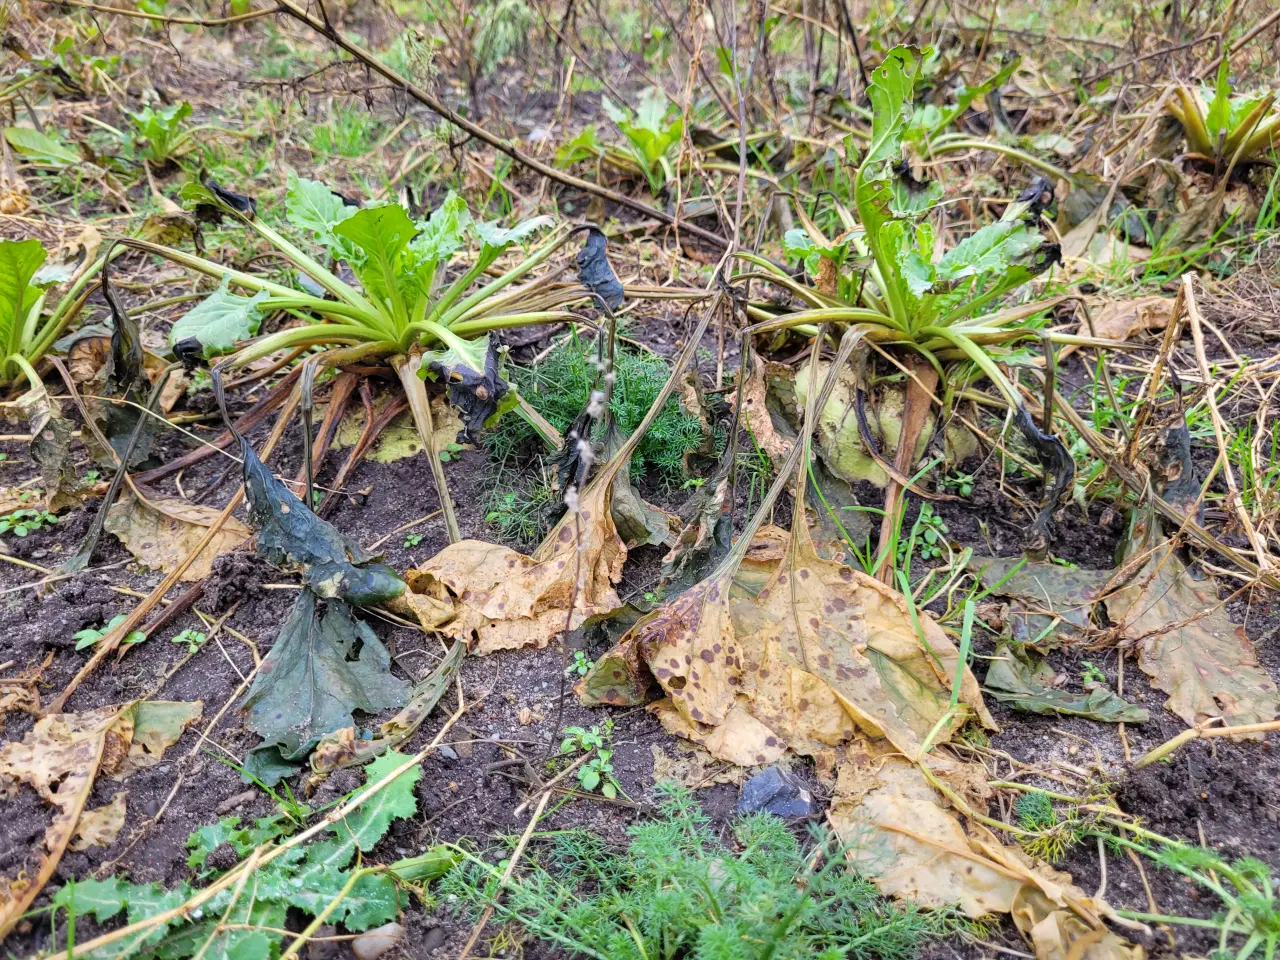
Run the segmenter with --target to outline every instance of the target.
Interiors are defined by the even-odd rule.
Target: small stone
[[[308,944],[307,953],[307,960],[337,960],[341,953],[340,943],[332,939],[338,934],[335,926],[328,924],[324,924],[317,928],[314,934],[315,939]]]
[[[459,760],[459,756],[456,750],[447,745],[440,745],[437,749],[437,751],[441,757],[447,760],[454,761]]]
[[[391,922],[382,926],[372,929],[352,941],[352,951],[358,960],[375,960],[395,947],[404,934],[404,929],[399,923]]]
[[[797,777],[775,766],[771,766],[752,777],[743,785],[738,805],[738,813],[745,814],[763,811],[785,818],[809,816],[815,812],[815,806],[811,792]]]
[[[444,945],[447,935],[446,930],[442,927],[434,927],[427,930],[422,942],[422,949],[425,954],[429,955]]]

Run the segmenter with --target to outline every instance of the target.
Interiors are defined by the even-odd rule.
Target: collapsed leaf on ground
[[[655,783],[673,781],[693,789],[698,789],[718,783],[741,783],[749,773],[746,768],[716,760],[704,747],[694,744],[677,743],[672,744],[670,753],[660,745],[652,745],[650,749],[653,759],[653,779]]]
[[[332,525],[320,518],[267,469],[246,439],[241,437],[240,442],[250,526],[258,530],[258,553],[274,565],[300,568],[304,583],[320,597],[341,599],[360,605],[389,601],[404,592],[405,584],[388,566],[373,562],[374,556],[346,540]]]
[[[1197,580],[1170,541],[1160,533],[1153,509],[1135,511],[1122,559],[1127,561],[1146,556],[1145,563],[1118,589],[1106,597],[1107,613],[1124,637],[1137,645],[1140,665],[1154,687],[1169,695],[1164,706],[1191,726],[1219,716],[1228,727],[1274,720],[1280,705],[1276,685],[1259,663],[1242,627],[1233,622],[1218,597],[1217,585],[1210,579]]]
[[[369,626],[352,615],[351,608],[342,600],[329,600],[322,611],[316,593],[304,586],[278,638],[263,663],[241,706],[248,711],[246,726],[264,740],[245,757],[245,769],[271,786],[298,766],[322,736],[353,725],[352,710],[371,713],[403,706],[408,696],[407,684],[390,674],[390,655]]]
[[[455,643],[437,667],[420,683],[415,686],[405,707],[391,719],[381,724],[375,735],[367,739],[358,737],[355,727],[346,727],[322,737],[311,756],[310,765],[315,773],[327,773],[339,768],[361,764],[406,740],[418,729],[447,690],[462,662],[466,649],[464,644]]]
[[[20,782],[31,786],[54,810],[53,819],[35,853],[39,861],[31,876],[0,877],[0,940],[8,934],[47,882],[72,839],[98,775],[121,779],[140,767],[134,758],[135,744],[140,756],[158,757],[182,735],[183,729],[201,715],[201,703],[167,704],[134,701],[123,706],[102,707],[75,714],[50,714],[39,719],[22,741],[5,743],[0,749],[0,787],[12,792]]]
[[[83,811],[77,824],[75,833],[69,845],[72,851],[83,851],[95,846],[106,847],[113,844],[124,824],[126,813],[125,790],[115,793],[111,802],[101,807]]]
[[[675,538],[670,550],[663,558],[663,578],[665,582],[688,586],[702,580],[725,559],[729,552],[732,521],[732,505],[728,474],[722,469],[698,490],[681,508],[683,524]]]
[[[223,511],[174,498],[150,497],[143,501],[133,494],[127,494],[111,506],[104,526],[107,531],[117,536],[138,561],[149,568],[170,571],[186,558]],[[229,517],[223,523],[211,542],[186,569],[179,579],[190,582],[199,581],[209,575],[214,557],[240,546],[253,532],[234,517]]]
[[[1093,323],[1091,328],[1087,318],[1082,318],[1076,334],[1086,337],[1095,337],[1124,343],[1141,332],[1165,330],[1172,312],[1173,298],[1158,296],[1149,296],[1128,300],[1115,301],[1107,304],[1093,315]],[[1069,344],[1060,348],[1058,355],[1059,362],[1080,348],[1076,345]]]
[[[561,630],[578,628],[587,618],[610,612],[621,604],[612,584],[619,581],[628,549],[618,534],[611,513],[614,468],[602,470],[581,493],[579,513],[568,513],[550,532],[531,557],[504,546],[475,540],[465,540],[452,544],[418,568],[405,573],[409,588],[403,599],[426,629],[438,630],[481,656],[502,649],[546,646]],[[582,581],[571,617],[569,605],[579,573]],[[579,527],[581,532],[581,550],[577,549]]]
[[[445,384],[449,401],[461,414],[464,427],[461,437],[464,443],[473,443],[482,428],[496,417],[515,406],[519,398],[499,373],[497,342],[487,334],[472,341],[459,341],[445,350],[425,353],[419,372],[424,379],[435,379]]]
[[[1107,904],[1093,899],[1071,884],[1071,877],[1040,862],[1032,862],[1020,849],[1004,846],[982,825],[971,822],[967,830],[915,764],[893,754],[892,746],[859,741],[851,745],[841,766],[829,818],[838,835],[848,846],[848,859],[886,894],[933,908],[956,907],[973,919],[994,914],[1009,914],[1020,931],[1037,945],[1037,960],[1062,960],[1066,956],[1113,960],[1141,960],[1145,953],[1108,930],[1102,920],[1113,915]],[[962,795],[980,793],[985,781],[985,770],[932,755],[929,759],[934,775]],[[1064,953],[1046,952],[1055,939],[1049,932],[1055,930]]]
[[[633,486],[630,476],[630,462],[620,464],[614,478],[611,499],[612,518],[618,533],[626,544],[628,550],[644,545],[667,546],[674,544],[680,519],[648,503]],[[625,441],[615,422],[611,423],[605,441],[605,459],[615,457]]]
[[[1147,709],[1130,703],[1103,686],[1096,686],[1083,694],[1068,691],[1054,686],[1055,671],[1045,662],[1034,663],[1031,655],[1016,644],[999,644],[984,682],[984,691],[1015,709],[1042,715],[1082,716],[1102,722],[1145,723],[1149,718]]]
[[[15,676],[0,678],[0,733],[4,728],[5,717],[8,712],[19,711],[37,715],[40,710],[39,684],[43,673],[53,661],[54,652],[50,651],[43,663],[29,665]]]
[[[1093,628],[1092,613],[1115,572],[1061,566],[1057,564],[1029,562],[1022,557],[1002,558],[974,556],[967,568],[978,575],[984,589],[1012,599],[1008,619],[1012,639],[1020,645],[1036,645],[1046,650],[1082,638]]]
[[[919,633],[901,596],[874,579],[817,554],[800,510],[796,527],[768,582],[753,596],[740,596],[733,583],[741,559],[736,552],[710,577],[643,618],[592,670],[611,672],[610,691],[622,698],[646,689],[645,677],[635,672],[646,668],[671,698],[657,707],[665,726],[705,746],[715,757],[735,762],[769,763],[788,748],[823,759],[860,729],[874,736],[884,736],[910,757],[949,709],[950,685],[956,672],[957,651],[927,613],[919,613]],[[935,738],[948,739],[971,709],[987,726],[993,726],[975,679],[964,670],[960,713],[935,732]],[[589,673],[585,686],[593,686],[597,679]]]
[[[78,505],[81,500],[77,494],[79,483],[70,453],[70,444],[75,427],[71,421],[63,417],[60,405],[52,399],[43,385],[30,390],[13,400],[0,402],[0,419],[8,423],[25,425],[32,436],[30,447],[32,457],[40,467],[46,509],[56,513],[68,507]]]
[[[365,459],[380,463],[392,463],[412,457],[426,449],[414,425],[411,414],[407,409],[394,416],[380,432],[365,455]],[[469,444],[459,444],[459,434],[463,428],[463,423],[457,412],[443,396],[431,396],[430,403],[436,451],[472,448]],[[340,450],[354,446],[358,442],[365,425],[365,410],[353,405],[339,422],[332,444],[332,449]],[[392,397],[385,394],[374,401],[375,421],[377,421]]]

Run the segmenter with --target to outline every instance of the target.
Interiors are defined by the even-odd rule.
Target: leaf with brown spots
[[[1221,717],[1227,726],[1267,722],[1275,718],[1280,706],[1276,685],[1259,663],[1242,627],[1232,621],[1219,599],[1216,586],[1211,579],[1196,580],[1171,543],[1159,533],[1154,511],[1135,513],[1130,538],[1125,548],[1127,558],[1147,558],[1125,585],[1106,598],[1108,615],[1126,638],[1137,643],[1140,667],[1151,678],[1152,686],[1168,694],[1165,707],[1192,726],[1214,717]]]
[[[1008,617],[1012,639],[1023,644],[1035,644],[1047,649],[1084,636],[1093,629],[1092,614],[1114,572],[1109,570],[1092,570],[1049,563],[1025,562],[1024,558],[1001,558],[974,556],[968,564],[968,570],[978,575],[984,588],[1000,596],[1012,598]]]
[[[1087,896],[1073,884],[1071,876],[1028,858],[1020,849],[1001,844],[985,827],[973,822],[967,829],[918,766],[894,754],[890,745],[861,742],[850,746],[841,767],[829,817],[835,831],[848,845],[847,858],[884,893],[930,908],[955,907],[974,919],[992,914],[1010,914],[1017,928],[1035,944],[1037,960],[1065,960],[1066,956],[1106,960],[1142,960],[1142,951],[1109,931],[1102,921],[1115,915],[1105,903]],[[935,755],[928,760],[933,775],[963,793],[962,783],[985,779],[985,771]]]
[[[83,851],[95,846],[106,847],[114,843],[125,822],[126,810],[126,791],[120,791],[114,794],[112,801],[104,806],[82,812],[73,837],[70,843],[70,849],[74,851]]]
[[[104,526],[107,531],[117,536],[138,561],[149,568],[168,572],[180,564],[220,517],[221,510],[174,498],[150,497],[144,500],[129,493],[110,507]],[[179,578],[186,582],[200,581],[209,575],[214,558],[244,542],[253,532],[235,517],[227,517],[213,539]]]
[[[200,715],[200,704],[171,704],[134,702],[121,706],[102,707],[75,714],[50,714],[40,718],[21,742],[9,742],[0,747],[0,792],[13,792],[21,782],[33,787],[55,811],[37,853],[40,861],[33,876],[0,877],[0,939],[6,937],[52,875],[74,835],[97,775],[122,778],[140,766],[130,760],[136,740],[143,740],[160,752],[177,739],[186,725]],[[160,717],[173,717],[164,707],[181,707],[188,719],[177,728]]]
[[[631,686],[613,678],[612,687],[632,692],[642,690],[642,663],[670,697],[659,709],[665,725],[702,744],[716,757],[734,762],[787,749],[820,757],[851,738],[859,728],[872,736],[888,738],[899,751],[916,757],[924,740],[948,711],[959,655],[939,626],[922,612],[917,633],[904,599],[896,592],[844,564],[817,556],[802,505],[794,511],[794,531],[766,584],[753,596],[735,588],[735,579],[767,511],[809,448],[807,426],[753,521],[713,575],[644,617],[601,661],[601,669],[632,674]],[[964,669],[960,701],[992,728],[974,677]],[[963,713],[934,734],[945,741],[963,722]],[[839,376],[829,376],[813,409],[821,409]],[[852,342],[848,336],[840,348],[846,359]],[[829,369],[838,371],[844,361],[839,356]]]

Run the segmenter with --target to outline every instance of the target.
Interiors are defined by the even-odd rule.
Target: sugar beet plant
[[[1037,228],[1040,211],[1052,192],[1047,182],[1040,181],[998,222],[986,225],[935,259],[935,232],[925,213],[941,198],[941,185],[913,181],[903,166],[903,143],[913,117],[913,90],[920,60],[914,48],[897,47],[874,73],[869,91],[873,112],[872,138],[854,181],[855,212],[841,209],[846,233],[829,241],[802,213],[804,227],[789,231],[784,241],[789,255],[802,259],[816,286],[802,285],[766,259],[747,253],[738,255],[762,270],[742,275],[784,287],[806,307],[785,313],[767,304],[752,304],[748,309],[759,331],[799,327],[810,330],[824,323],[850,325],[867,340],[928,363],[945,383],[948,361],[969,361],[991,380],[1016,414],[1018,425],[1042,459],[1051,461],[1056,493],[1070,482],[1070,460],[1060,442],[1035,427],[1016,390],[995,361],[989,347],[1036,335],[1024,322],[1049,306],[1040,302],[991,312],[983,312],[1046,270],[1061,257],[1057,245],[1046,242]],[[1095,343],[1086,338],[1046,333],[1061,342]],[[902,438],[909,450],[915,438]]]
[[[424,379],[443,380],[470,433],[520,401],[499,375],[496,347],[488,334],[497,329],[569,318],[563,306],[584,296],[579,288],[526,277],[564,244],[572,231],[557,228],[513,267],[494,278],[486,275],[506,250],[552,225],[549,217],[534,218],[510,228],[473,220],[463,199],[451,194],[427,219],[415,219],[398,203],[358,208],[320,183],[290,175],[286,208],[289,223],[310,235],[332,262],[345,261],[358,280],[358,288],[257,216],[255,202],[212,183],[188,184],[182,193],[202,220],[233,218],[256,232],[297,271],[301,290],[168,247],[140,240],[121,241],[222,281],[218,289],[174,325],[170,338],[177,353],[210,357],[235,352],[224,364],[234,367],[282,350],[322,346],[335,349],[328,362],[387,358],[407,393],[416,425],[428,450],[451,539],[460,536],[436,453]],[[311,321],[241,344],[257,334],[264,317],[281,310]],[[470,265],[450,276],[449,263],[474,237],[480,248]]]

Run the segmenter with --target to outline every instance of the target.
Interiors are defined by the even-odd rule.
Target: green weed
[[[561,432],[565,431],[587,404],[596,375],[594,347],[583,343],[575,334],[534,367],[511,366],[507,372],[525,399]],[[638,446],[631,462],[632,480],[639,480],[651,468],[665,486],[678,486],[685,477],[684,456],[701,445],[703,441],[699,419],[685,413],[675,397],[669,401]],[[626,435],[635,429],[666,382],[670,371],[665,359],[620,342],[615,354],[616,382],[610,407],[620,430]],[[508,416],[486,435],[486,443],[497,458],[505,459],[523,445],[534,442],[535,432],[525,421]]]
[[[499,883],[502,868],[472,856],[444,877],[440,889],[462,908],[474,914],[491,905],[498,920],[520,924],[531,935],[579,956],[620,960],[696,957],[700,960],[825,960],[885,958],[891,960],[913,956],[923,941],[955,926],[947,912],[923,913],[910,906],[896,906],[878,897],[872,884],[846,868],[840,846],[826,836],[803,845],[782,820],[761,812],[737,822],[729,848],[723,845],[689,789],[671,784],[658,784],[660,817],[631,828],[628,849],[614,852],[600,837],[578,830],[536,835],[525,856],[529,866],[504,886]]]
[[[57,517],[48,511],[41,509],[18,509],[0,518],[0,535],[11,532],[18,537],[24,537],[31,533],[57,524]]]
[[[72,635],[76,642],[75,650],[79,651],[94,645],[103,637],[126,619],[126,614],[118,614],[102,627],[98,628],[85,628]],[[147,636],[143,630],[134,630],[128,634],[122,642],[124,644],[134,644],[144,641]]]

